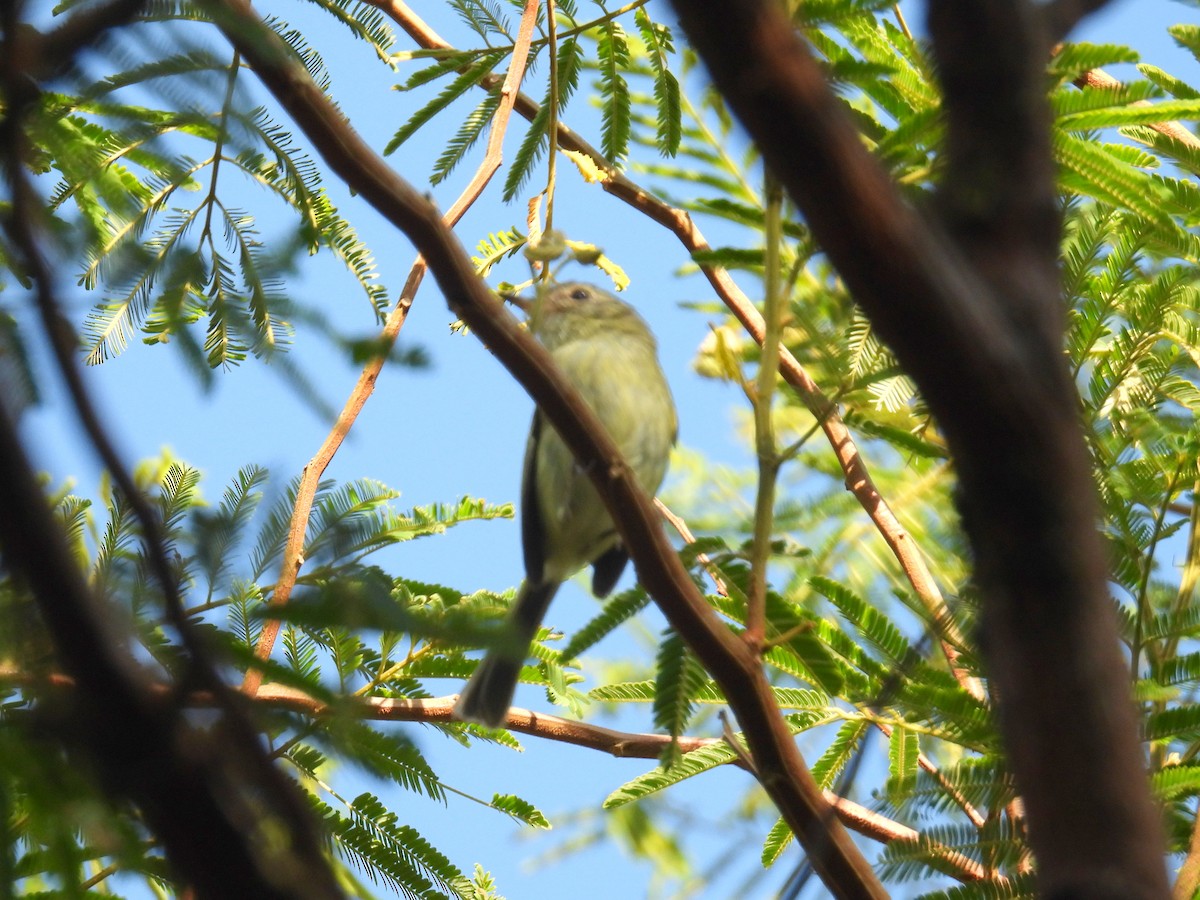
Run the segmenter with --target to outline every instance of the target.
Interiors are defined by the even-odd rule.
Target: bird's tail
[[[526,581],[522,586],[508,618],[510,638],[488,651],[457,700],[453,712],[455,719],[491,727],[500,727],[505,720],[530,643],[537,631],[548,607],[559,586],[558,581],[535,584]]]

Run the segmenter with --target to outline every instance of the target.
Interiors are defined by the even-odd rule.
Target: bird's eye
[[[575,300],[580,301],[588,299],[590,293],[584,288],[577,288],[571,292],[570,297]]]

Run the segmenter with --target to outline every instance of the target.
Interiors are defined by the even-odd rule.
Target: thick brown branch
[[[837,409],[791,353],[781,347],[780,374],[818,421],[845,475],[845,487],[855,496],[893,553],[915,593],[930,616],[941,639],[941,649],[959,683],[978,701],[986,699],[981,682],[957,664],[962,638],[919,548],[874,484],[865,461]],[[584,155],[602,172],[601,185],[605,191],[670,231],[691,254],[713,249],[688,213],[665,203],[610,164],[597,149],[561,122],[557,127],[557,145],[562,149]],[[761,314],[724,268],[703,264],[701,268],[716,293],[757,343],[762,344],[767,330]],[[400,0],[366,0],[392,17],[422,48],[448,50],[452,47]],[[516,98],[516,111],[530,121],[537,115],[540,105],[523,93]],[[495,84],[484,78],[483,87]]]
[[[1052,42],[1064,40],[1067,36],[1083,18],[1098,11],[1108,4],[1111,0],[1050,0],[1042,9],[1047,37]]]
[[[833,816],[803,762],[781,716],[760,665],[703,600],[669,544],[657,514],[590,409],[560,377],[547,352],[519,327],[475,275],[468,257],[432,207],[363,142],[272,33],[262,25],[245,0],[207,0],[202,5],[313,144],[333,171],[418,246],[451,306],[532,395],[596,485],[634,559],[640,581],[722,687],[752,748],[764,787],[811,856],[818,871],[837,895],[851,897],[885,896],[870,867]]]
[[[944,155],[946,172],[938,191],[938,205],[957,246],[966,253],[970,264],[1005,301],[992,304],[995,311],[1013,320],[1009,332],[1022,337],[1018,351],[1032,350],[1037,358],[1053,360],[1061,347],[1063,320],[1058,288],[1058,251],[1061,222],[1050,141],[1050,111],[1045,99],[1044,71],[1051,47],[1037,26],[1038,12],[1031,4],[1009,0],[988,0],[973,5],[969,15],[951,0],[934,1],[929,8],[929,25],[936,45],[945,112],[950,121]]]
[[[1105,579],[1088,459],[1077,419],[1077,400],[1061,355],[1062,304],[1055,270],[1058,236],[1046,109],[1038,69],[1046,54],[1031,3],[931,0],[931,22],[948,103],[947,185],[942,194],[948,229],[916,216],[865,149],[840,102],[823,82],[819,68],[777,4],[764,0],[674,0],[684,26],[720,89],[804,214],[810,227],[864,310],[918,384],[948,437],[961,479],[961,504],[984,599],[985,647],[1000,697],[1007,746],[1024,796],[1043,891],[1046,895],[1156,897],[1166,894],[1160,826],[1149,797]]]

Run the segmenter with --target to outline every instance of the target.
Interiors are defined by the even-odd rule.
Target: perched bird
[[[541,412],[535,411],[526,448],[521,495],[522,538],[526,576],[509,615],[510,639],[492,648],[472,676],[453,709],[456,718],[496,728],[504,721],[530,644],[560,584],[590,563],[593,567],[592,591],[600,598],[611,592],[629,558],[611,518],[587,475]],[[657,358],[655,341],[644,321],[631,307],[604,290],[581,282],[556,285],[532,304],[531,327],[564,374],[602,422],[645,491],[653,495],[662,482],[677,431],[677,419],[671,393]]]

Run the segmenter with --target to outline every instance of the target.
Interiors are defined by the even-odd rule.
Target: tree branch
[[[1145,126],[1187,146],[1200,149],[1200,138],[1178,121],[1164,121]],[[1089,88],[1111,90],[1122,87],[1121,82],[1107,73],[1102,68],[1088,70],[1073,83],[1082,89]],[[1130,105],[1140,107],[1148,107],[1153,105],[1148,101],[1139,99]]]
[[[1039,76],[1047,45],[1031,4],[1008,0],[931,0],[930,13],[949,127],[946,181],[937,195],[946,225],[919,216],[906,204],[864,145],[798,34],[775,3],[762,0],[674,0],[682,23],[716,83],[806,217],[808,224],[855,297],[920,387],[948,438],[960,475],[963,518],[973,547],[984,604],[985,649],[1002,702],[1001,719],[1012,764],[1026,800],[1031,841],[1040,863],[1040,889],[1046,896],[1157,897],[1166,894],[1160,825],[1149,796],[1106,583],[1088,458],[1076,416],[1077,398],[1061,355],[1062,305],[1057,282],[1058,227],[1046,105]]]
[[[673,740],[669,735],[625,732],[512,706],[502,727],[509,731],[606,753],[616,758],[639,759],[658,759]],[[356,698],[348,709],[361,718],[381,721],[454,723],[452,712],[457,694],[441,697],[416,700],[372,697]],[[921,833],[826,790],[825,797],[846,827],[882,843],[922,840]],[[334,715],[347,711],[341,706],[333,708],[301,691],[281,685],[267,684],[260,691],[256,700],[311,716]],[[947,873],[963,883],[988,879],[985,867],[966,856],[932,842],[930,846],[954,869]],[[703,738],[684,735],[677,738],[680,750],[685,753],[708,746],[728,743],[724,738]],[[922,766],[937,776],[937,769],[922,755]],[[204,704],[204,695],[195,695],[190,699],[199,706]],[[728,764],[744,768],[736,758]],[[978,815],[967,804],[967,812]]]
[[[377,379],[397,338],[427,271],[425,260],[418,255],[411,268],[396,305],[390,313],[381,332],[377,355],[367,362],[331,431],[302,472],[286,539],[279,580],[271,594],[270,606],[283,606],[289,601],[303,563],[304,544],[312,508],[322,475],[338,451],[373,391]],[[501,100],[493,117],[485,155],[472,178],[443,218],[446,228],[452,228],[480,196],[501,165],[503,141],[525,68],[539,0],[527,0],[519,34],[501,92]],[[264,624],[255,652],[257,659],[265,660],[270,657],[281,626],[280,620],[270,618]],[[252,697],[262,684],[263,671],[250,667],[244,675],[242,691]]]
[[[1107,5],[1111,0],[1052,0],[1043,6],[1041,13],[1044,23],[1046,36],[1052,44],[1064,40],[1080,21],[1089,15],[1098,11]]]
[[[25,117],[39,99],[36,84],[19,65],[29,54],[20,46],[33,32],[19,23],[19,4],[0,7],[3,27],[0,73],[5,112],[0,128],[4,171],[11,189],[11,204],[3,220],[17,268],[30,280],[45,330],[75,404],[92,441],[142,519],[147,556],[162,582],[169,616],[181,633],[193,682],[210,688],[224,714],[210,730],[198,731],[185,719],[175,696],[155,697],[147,690],[146,677],[126,648],[130,637],[115,627],[111,611],[90,592],[20,443],[15,424],[0,410],[0,543],[6,566],[31,590],[62,663],[79,685],[78,703],[58,719],[64,740],[96,766],[104,789],[135,802],[162,841],[177,873],[202,897],[229,897],[246,891],[265,898],[335,898],[341,896],[296,789],[267,759],[246,719],[211,668],[181,609],[152,512],[122,469],[85,390],[69,345],[70,329],[61,320],[50,267],[42,255],[36,228],[45,211],[25,174],[26,153]],[[274,832],[278,838],[267,843],[262,836]]]
[[[780,373],[820,425],[844,473],[846,489],[854,495],[893,554],[915,594],[929,614],[939,638],[942,651],[958,683],[981,703],[987,699],[981,682],[958,664],[959,648],[965,643],[919,548],[874,484],[866,463],[834,402],[830,401],[787,348],[780,347]],[[557,126],[557,147],[584,155],[603,173],[601,188],[671,232],[691,255],[713,249],[687,212],[665,203],[622,173],[580,135],[560,122]],[[766,339],[766,321],[724,268],[699,264],[713,289],[760,347]],[[363,0],[388,14],[417,44],[426,49],[454,49],[400,0]],[[514,109],[525,118],[532,121],[538,114],[539,104],[525,94],[518,95]],[[488,89],[496,83],[485,78],[480,84]]]
[[[173,697],[155,698],[146,689],[146,677],[125,649],[129,636],[116,631],[112,614],[91,595],[6,414],[0,414],[0,542],[7,568],[32,591],[62,663],[79,685],[78,702],[69,710],[46,710],[49,717],[57,711],[61,734],[97,767],[106,790],[135,801],[162,840],[173,868],[203,898],[227,898],[248,890],[255,897],[323,900],[340,897],[317,841],[293,796],[296,789],[274,769],[232,716],[207,731],[197,731],[184,719]],[[270,797],[272,829],[284,824],[288,840],[263,844],[261,827],[268,815],[259,804],[263,793]]]
[[[519,327],[476,276],[467,256],[431,206],[362,141],[271,31],[265,28],[245,0],[204,0],[202,5],[313,144],[333,171],[419,247],[450,305],[531,394],[595,484],[634,559],[640,581],[724,690],[753,751],[763,785],[835,894],[848,897],[886,896],[870,867],[830,811],[790,736],[758,661],[704,601],[671,548],[654,508],[591,410],[561,377],[545,349]]]
[[[111,0],[106,4],[84,8],[72,14],[64,23],[47,33],[41,34],[29,28],[19,64],[28,77],[38,80],[52,77],[75,62],[77,54],[95,42],[104,32],[128,23],[140,14],[146,0]]]
[[[457,722],[452,713],[458,694],[432,698],[416,699],[353,696],[333,705],[293,687],[270,683],[263,685],[254,699],[256,706],[283,709],[314,718],[351,715],[362,720],[450,724]],[[605,753],[616,758],[657,760],[673,739],[668,735],[626,732],[512,706],[502,727],[511,732]],[[880,843],[922,840],[919,832],[827,790],[823,794],[845,826]],[[949,848],[926,842],[951,868],[947,873],[962,883],[989,879],[983,865]],[[74,678],[60,674],[32,677],[12,670],[0,669],[0,683],[32,688],[65,691],[75,689]],[[684,753],[727,742],[724,738],[705,738],[683,735],[676,740]],[[211,693],[197,692],[185,696],[187,706],[206,709],[215,703]],[[163,697],[172,691],[167,685],[153,685],[150,690]],[[744,767],[736,757],[727,764]],[[1005,878],[993,879],[1002,884]]]

